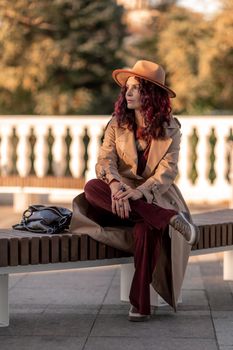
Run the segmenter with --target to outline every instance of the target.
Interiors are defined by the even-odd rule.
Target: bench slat
[[[208,225],[204,227],[204,233],[203,237],[204,241],[204,248],[208,248],[210,245],[210,229],[209,225]]]
[[[40,263],[43,264],[48,264],[50,261],[50,256],[49,241],[49,237],[47,236],[42,236],[40,240]]]
[[[229,224],[227,226],[227,234],[228,232],[227,239],[227,243],[228,245],[232,245],[233,243],[233,225]]]
[[[20,265],[28,265],[29,263],[29,239],[28,237],[24,237],[19,240],[19,257]]]
[[[79,240],[79,236],[75,235],[70,235],[69,239],[70,241],[70,261],[78,261],[79,259],[80,254],[79,253],[79,247],[80,245]]]
[[[39,264],[40,260],[40,241],[39,237],[32,237],[30,240],[30,264],[34,265]]]
[[[81,235],[80,240],[80,260],[83,261],[88,260],[88,240],[89,242],[88,237],[88,235]]]
[[[98,245],[98,259],[105,259],[106,257],[106,245],[102,243],[99,242]]]
[[[19,263],[19,242],[17,238],[13,238],[9,240],[9,265],[12,266],[17,266]],[[0,266],[2,266],[1,264]]]
[[[59,246],[60,241],[60,237],[56,235],[50,237],[50,251],[51,263],[58,263],[60,261]]]
[[[4,266],[2,267],[8,266],[8,239],[6,238],[4,238],[0,240],[0,266]]]
[[[63,262],[68,262],[69,260],[69,236],[65,235],[60,237],[60,247],[61,251],[60,256],[60,261]]]
[[[94,260],[98,258],[98,251],[97,253],[98,246],[97,241],[93,240],[95,239],[90,238],[90,253],[89,258],[90,260]]]

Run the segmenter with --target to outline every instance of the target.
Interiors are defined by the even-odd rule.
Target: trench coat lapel
[[[125,158],[127,159],[128,164],[132,166],[132,172],[136,175],[138,163],[138,158],[137,154],[136,145],[135,141],[134,132],[126,128],[125,128],[121,135],[118,136],[116,141],[122,150],[123,150]]]
[[[158,140],[152,139],[150,147],[148,157],[145,169],[143,173],[142,174],[143,177],[149,177],[155,169],[158,164],[164,155],[167,151],[172,141],[172,138],[168,138],[164,140]]]
[[[150,176],[154,171],[156,167],[160,161],[167,151],[169,147],[172,142],[172,137],[170,137],[170,133],[169,129],[177,128],[177,124],[172,119],[170,126],[166,129],[167,138],[162,140],[160,139],[152,139],[148,155],[146,166],[144,172],[142,173],[142,177],[146,178]],[[128,164],[132,166],[132,171],[136,176],[137,174],[138,159],[134,133],[134,132],[130,130],[126,127],[123,127],[121,134],[117,137],[117,141],[121,147],[123,151],[124,149],[124,154],[127,159]]]

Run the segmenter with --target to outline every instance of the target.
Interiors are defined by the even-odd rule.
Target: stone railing
[[[1,177],[16,175],[20,177],[26,177],[32,174],[40,178],[50,175],[59,176],[69,176],[75,178],[85,177],[85,180],[95,177],[95,164],[104,128],[110,116],[0,116],[0,171]],[[232,138],[233,116],[210,117],[200,116],[178,117],[182,126],[182,139],[179,162],[179,175],[176,182],[189,202],[201,202],[230,201],[232,194],[230,179],[230,146]]]

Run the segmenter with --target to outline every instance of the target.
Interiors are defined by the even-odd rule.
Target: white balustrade
[[[98,154],[98,152],[100,144],[100,138],[102,134],[102,130],[94,125],[92,126],[90,126],[88,130],[90,139],[89,146],[88,144],[89,151],[88,153],[89,157],[88,161],[87,170],[86,179],[89,180],[96,177],[95,172],[95,167]]]
[[[226,181],[227,161],[227,152],[229,148],[229,146],[227,143],[227,139],[229,135],[229,129],[226,125],[222,124],[223,125],[218,125],[215,129],[215,134],[217,138],[217,140],[214,153],[215,153],[215,161],[214,166],[216,174],[216,179],[214,182],[214,187],[217,188],[221,188],[221,197],[223,194],[227,197],[228,195],[229,187]],[[220,191],[218,191],[219,195]]]
[[[56,176],[60,176],[64,175],[65,170],[66,166],[65,157],[66,159],[66,154],[67,150],[65,142],[66,128],[64,124],[57,124],[59,125],[54,125],[53,128],[53,135],[55,139],[54,141],[52,153],[53,155],[53,169],[54,173]]]
[[[84,165],[83,154],[84,154],[83,133],[84,129],[79,126],[81,125],[76,125],[70,130],[71,138],[72,136],[72,141],[70,147],[70,158],[71,156],[70,163],[70,169],[73,177],[78,178],[82,177],[82,173]]]
[[[42,177],[46,175],[48,168],[48,145],[46,141],[47,136],[48,132],[48,129],[46,125],[43,124],[38,127],[35,128],[34,131],[36,138],[36,142],[34,150],[35,152],[35,157],[34,166],[36,174],[38,177]]]
[[[190,148],[189,139],[192,135],[193,129],[192,130],[192,125],[188,125],[184,128],[182,128],[181,144],[180,148],[179,159],[179,178],[177,184],[182,186],[183,191],[188,191],[190,187],[191,185],[192,187],[191,181],[188,176],[189,175],[190,159],[190,155],[191,151]]]
[[[56,176],[64,175],[67,163],[66,164],[67,147],[65,141],[67,127],[70,131],[71,140],[70,151],[70,161],[69,165],[72,175],[77,178],[81,177],[84,166],[84,146],[82,141],[86,128],[90,141],[88,147],[88,168],[85,174],[85,179],[88,180],[95,177],[95,166],[100,145],[100,139],[110,116],[6,116],[0,116],[0,169],[2,177],[9,174],[12,168],[12,146],[10,138],[15,127],[19,141],[17,147],[17,168],[19,175],[24,177],[28,175],[31,168],[31,162],[30,157],[31,151],[29,139],[30,133],[30,129],[33,128],[36,139],[34,151],[35,155],[34,167],[37,176],[42,177],[46,175],[48,166],[48,150],[47,137],[49,128],[51,128],[54,138],[54,142],[52,150],[54,172]],[[189,202],[197,202],[204,201],[208,202],[221,201],[229,201],[233,195],[232,191],[232,187],[225,177],[227,166],[226,154],[227,152],[227,139],[233,126],[233,116],[208,117],[196,116],[179,116],[178,118],[181,122],[181,128],[182,136],[179,160],[179,178],[177,182],[185,198]],[[189,174],[191,162],[191,148],[188,137],[192,136],[194,128],[196,128],[198,139],[196,150],[197,157],[196,166],[198,177],[194,184],[191,182]],[[217,140],[214,150],[215,158],[214,168],[217,177],[212,185],[208,178],[208,174],[210,167],[210,151],[209,138],[213,127]],[[12,191],[10,189],[1,187],[0,192]]]
[[[10,141],[10,139],[12,132],[12,128],[9,126],[11,125],[3,125],[2,129],[1,127],[1,131],[0,138],[1,136],[0,152],[0,165],[1,175],[4,176],[10,173],[12,165],[12,145]]]
[[[30,155],[30,150],[29,137],[30,127],[31,126],[18,123],[16,131],[17,131],[17,135],[19,139],[17,150],[17,158],[18,156],[17,163],[17,169],[20,176],[23,177],[27,176],[30,170],[30,163],[29,159]]]

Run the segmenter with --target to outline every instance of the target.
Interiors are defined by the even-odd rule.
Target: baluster
[[[18,157],[16,165],[17,165],[17,170],[20,176],[25,178],[28,174],[30,170],[30,165],[31,167],[29,156],[30,158],[30,144],[29,139],[30,127],[29,125],[21,124],[22,125],[17,125],[17,134],[19,138],[19,141],[17,149],[17,157]]]
[[[209,155],[209,151],[208,146],[209,148],[208,138],[211,128],[209,125],[202,125],[202,127],[198,128],[198,133],[197,154],[197,159],[196,164],[198,176],[197,180],[195,184],[198,189],[199,193],[202,194],[206,192],[210,187],[210,184],[208,178],[208,173]]]
[[[70,157],[71,155],[70,164],[70,169],[72,173],[72,176],[76,178],[80,178],[82,175],[82,173],[84,165],[84,154],[83,133],[83,128],[80,127],[80,125],[75,125],[74,127],[70,129],[70,132],[72,137],[72,141],[70,147]]]
[[[188,190],[192,185],[190,180],[189,180],[188,176],[190,153],[189,137],[192,135],[192,126],[187,124],[183,126],[182,130],[181,147],[180,146],[179,161],[178,165],[179,171],[179,175],[178,184],[182,189],[184,191]]]
[[[227,190],[229,186],[225,177],[226,171],[227,171],[226,152],[228,148],[227,142],[227,138],[229,133],[229,129],[223,125],[218,125],[215,129],[217,140],[215,148],[215,162],[214,166],[216,174],[216,180],[214,184],[217,187],[221,188],[221,192],[223,190],[223,186]]]
[[[88,159],[87,170],[85,175],[86,181],[87,181],[93,178],[96,178],[95,167],[100,146],[100,138],[102,135],[103,130],[101,126],[98,126],[95,124],[88,129],[90,140],[90,142],[88,148]]]
[[[60,176],[64,175],[65,170],[66,166],[66,161],[65,159],[67,151],[66,142],[65,144],[66,126],[64,125],[58,125],[60,124],[53,126],[53,134],[55,139],[54,142],[52,149],[53,159],[53,165],[52,165],[54,173],[56,176]]]
[[[48,168],[48,148],[47,139],[48,127],[45,125],[40,125],[40,126],[34,129],[35,135],[36,135],[35,152],[35,157],[34,166],[36,174],[38,177],[42,177],[46,175]]]
[[[12,130],[10,125],[1,126],[1,142],[0,147],[1,145],[0,152],[0,167],[1,175],[4,176],[8,175],[9,174],[12,167],[12,143],[10,142],[11,134]]]

